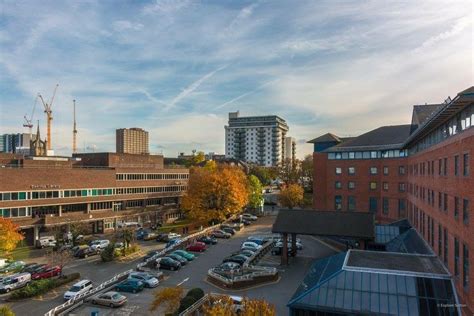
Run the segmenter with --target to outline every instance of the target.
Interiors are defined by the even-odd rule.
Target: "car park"
[[[224,227],[220,229],[223,230],[223,231],[232,235],[235,235],[236,231],[233,228],[229,227]]]
[[[251,257],[256,253],[250,250],[241,250],[236,252],[235,252],[231,255],[239,255],[239,254],[243,255],[247,257]]]
[[[136,293],[141,291],[144,289],[145,285],[144,283],[138,280],[132,279],[128,279],[124,281],[115,286],[115,290],[118,291],[125,292],[129,292]]]
[[[178,238],[174,238],[176,239],[173,239],[167,242],[169,243],[166,244],[166,248],[169,248],[180,243],[181,241],[182,240]]]
[[[91,303],[97,305],[101,305],[108,306],[112,308],[117,307],[124,305],[127,301],[127,297],[117,292],[113,291],[109,291],[109,292],[104,293],[96,296],[92,298]]]
[[[22,261],[14,261],[0,269],[0,273],[18,272],[22,270],[26,265],[26,263]]]
[[[297,242],[296,241],[296,246],[297,250],[301,250],[303,249],[303,245],[301,243]],[[275,247],[282,247],[283,245],[283,243],[281,242],[277,242],[275,245]],[[287,243],[288,247],[288,248],[292,247],[292,243],[290,242]]]
[[[231,236],[231,234],[227,233],[222,230],[215,230],[211,233],[211,237],[212,236],[216,238],[222,238],[229,239]]]
[[[217,244],[217,239],[213,237],[209,236],[203,236],[197,239],[198,242],[202,242],[208,245],[213,245]]]
[[[240,271],[241,267],[241,265],[240,264],[235,262],[230,261],[228,262],[223,263],[216,267],[217,270],[222,272],[229,273],[236,273]]]
[[[31,278],[34,280],[45,279],[50,278],[61,275],[62,271],[62,268],[59,266],[55,266],[46,269],[42,271],[37,272],[33,274],[32,274]]]
[[[81,258],[86,258],[90,256],[93,256],[98,254],[98,251],[91,249],[93,248],[88,247],[86,248],[82,248],[76,253],[76,257]]]
[[[180,255],[182,257],[183,257],[189,261],[190,261],[194,260],[195,256],[195,255],[183,250],[176,250],[172,252],[172,253]]]
[[[144,283],[145,287],[152,288],[157,287],[159,283],[159,280],[155,277],[150,274],[142,272],[131,272],[128,278],[131,279],[140,281]]]
[[[149,251],[143,259],[143,261],[147,261],[147,260],[161,252],[160,250],[151,250],[153,251]]]
[[[38,248],[55,247],[57,243],[55,237],[53,236],[43,236],[36,240],[36,247]]]
[[[92,282],[89,280],[81,280],[73,285],[68,291],[66,291],[63,297],[66,300],[68,300],[89,291],[93,288]]]
[[[242,213],[242,218],[248,220],[252,221],[256,221],[258,218],[258,217],[249,213],[244,213],[243,215]]]
[[[172,254],[167,255],[167,257],[169,257],[176,261],[177,261],[182,264],[180,265],[182,266],[186,265],[188,262],[189,261],[185,258],[177,254],[172,253]]]
[[[50,267],[46,264],[33,264],[35,265],[25,266],[24,270],[23,268],[22,271],[23,272],[27,272],[31,274],[33,274],[47,269]]]
[[[177,270],[181,268],[181,263],[169,257],[163,257],[158,259],[157,258],[157,263],[159,263],[159,268],[162,269],[167,269],[172,271]]]
[[[254,242],[250,241],[247,241],[243,242],[241,247],[252,247],[257,249],[261,249],[262,247],[262,246]]]
[[[80,251],[80,250],[90,247],[87,245],[80,245],[76,246],[72,248],[71,247],[71,252],[74,257],[77,257],[77,255]]]
[[[24,272],[25,273],[20,273],[9,276],[2,279],[0,283],[0,293],[7,293],[13,290],[15,290],[25,286],[31,282],[31,275],[30,273]]]
[[[280,247],[275,246],[271,251],[271,254],[274,255],[281,255],[283,251],[283,249],[284,248]],[[292,253],[291,247],[288,247],[287,250],[287,254],[290,256],[294,256],[293,251]]]
[[[263,238],[252,236],[248,237],[247,240],[249,242],[253,242],[257,244],[258,245],[262,245],[266,242],[265,241]]]
[[[186,248],[187,251],[198,252],[202,252],[206,250],[207,248],[205,243],[196,241],[192,244],[188,245]]]
[[[231,256],[224,259],[223,262],[223,263],[230,262],[234,262],[239,264],[242,265],[248,261],[248,258],[246,256],[242,255],[234,255],[236,256]]]
[[[146,241],[156,239],[157,235],[156,233],[144,230],[141,230],[137,232],[136,236],[137,240],[144,240]]]
[[[245,246],[247,247],[241,247],[240,251],[241,250],[242,251],[244,250],[248,250],[253,252],[257,252],[259,250],[255,247]]]
[[[105,249],[110,243],[110,241],[108,240],[96,240],[91,242],[90,247],[93,250],[100,251]]]

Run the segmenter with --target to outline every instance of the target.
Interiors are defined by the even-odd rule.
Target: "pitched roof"
[[[330,142],[341,142],[341,139],[337,136],[331,133],[327,133],[323,135],[322,135],[307,142],[308,143],[313,143]]]
[[[393,149],[400,148],[410,135],[411,129],[411,124],[404,124],[406,125],[383,126],[368,132],[337,145],[327,149],[326,152],[357,150],[386,149]]]
[[[398,236],[388,242],[385,247],[386,251],[391,252],[418,254],[432,255],[434,254],[431,248],[427,244],[426,242],[419,234],[414,228],[410,228],[410,229],[402,233]]]
[[[374,213],[352,212],[318,211],[312,210],[280,210],[275,221],[272,228],[272,232],[277,233],[293,233],[307,235],[349,237],[367,239],[375,239],[374,218]]]
[[[413,108],[412,121],[412,125],[418,125],[418,126],[422,124],[434,113],[442,107],[442,104],[426,104],[424,105],[414,105]]]

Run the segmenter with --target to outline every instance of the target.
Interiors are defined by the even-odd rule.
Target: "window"
[[[446,213],[448,210],[448,197],[447,193],[444,193],[443,204],[443,209]]]
[[[440,211],[442,207],[442,193],[440,192],[438,192],[438,207]]]
[[[349,211],[355,211],[356,207],[356,198],[353,196],[348,196],[348,200],[347,209]]]
[[[389,173],[389,168],[386,166],[384,166],[383,169],[383,173],[384,175],[388,175]]]
[[[454,238],[454,273],[457,278],[459,275],[459,240],[456,238]]]
[[[338,175],[342,174],[342,168],[338,167],[336,167],[335,170],[336,175]]]
[[[447,171],[448,159],[446,158],[444,158],[443,174],[445,176],[447,175]]]
[[[376,213],[378,208],[377,203],[378,205],[377,198],[375,197],[369,197],[369,208],[370,212],[375,213]]]
[[[454,200],[454,218],[457,219],[458,219],[459,213],[460,204],[460,200],[459,197],[455,197]]]
[[[351,175],[355,175],[355,167],[349,167],[348,170],[348,174]]]
[[[463,175],[465,176],[469,176],[469,154],[464,154],[463,157]]]
[[[457,176],[459,175],[459,156],[457,155],[455,156],[454,157],[454,175]]]
[[[387,197],[383,197],[383,212],[384,214],[388,214],[389,212],[389,199]]]
[[[442,173],[442,159],[439,159],[438,166],[438,175],[441,175]]]
[[[448,236],[447,229],[445,228],[443,229],[444,243],[444,255],[443,257],[445,265],[448,265]]]
[[[400,175],[404,175],[405,173],[405,166],[399,166],[399,173]]]
[[[377,167],[371,167],[370,170],[370,174],[372,175],[376,175],[377,173]]]
[[[335,198],[335,210],[342,210],[342,196],[340,195],[336,195]]]
[[[375,159],[373,158],[377,158],[377,151],[371,151],[370,154],[370,158]]]
[[[370,188],[370,190],[376,190],[377,188],[377,182],[371,181],[369,186]]]
[[[355,182],[353,181],[349,181],[348,184],[348,189],[352,190],[355,189]]]
[[[467,245],[465,244],[463,244],[463,285],[466,289],[469,285],[469,266],[470,268],[469,259],[469,250]]]
[[[399,183],[399,192],[405,192],[406,190],[406,184],[404,183]]]
[[[383,182],[383,189],[384,191],[388,191],[389,190],[389,186],[388,182]]]
[[[468,225],[469,223],[469,200],[467,199],[463,199],[463,221],[465,225]]]
[[[400,218],[404,217],[404,216],[406,209],[406,200],[404,199],[399,199],[398,202],[398,217]]]
[[[342,188],[342,184],[341,181],[336,181],[335,184],[335,188],[337,189],[341,189]]]

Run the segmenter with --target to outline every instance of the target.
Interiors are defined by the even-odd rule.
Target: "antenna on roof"
[[[451,102],[452,100],[450,96],[448,96],[448,98],[443,102],[446,104],[452,103]]]

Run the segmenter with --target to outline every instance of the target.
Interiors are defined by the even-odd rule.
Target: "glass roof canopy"
[[[353,267],[349,270],[345,270],[344,263],[348,253],[341,253],[336,255],[316,261],[310,269],[303,282],[299,287],[288,304],[289,309],[298,309],[347,314],[381,315],[458,315],[459,310],[454,307],[456,298],[452,283],[449,277],[438,275],[431,277],[422,277],[402,271],[390,271],[386,273],[379,271],[355,271]]]

